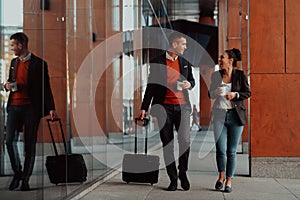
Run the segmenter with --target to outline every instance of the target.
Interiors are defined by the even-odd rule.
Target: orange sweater
[[[28,84],[27,86],[28,78],[28,72],[30,60],[29,60],[25,62],[20,61],[18,64],[16,72],[17,91],[15,92],[13,92],[11,100],[11,105],[24,105],[32,103],[30,101],[30,99],[28,93]]]
[[[164,104],[186,104],[186,101],[183,92],[179,90],[177,90],[177,81],[180,77],[180,71],[179,60],[177,59],[174,61],[172,61],[168,59],[166,59],[167,69],[167,90],[164,102]]]

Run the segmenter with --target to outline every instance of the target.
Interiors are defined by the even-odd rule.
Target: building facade
[[[300,45],[300,40],[296,33],[300,28],[296,20],[300,17],[298,0],[209,0],[190,0],[183,4],[178,0],[173,1],[129,0],[40,0],[23,0],[23,30],[29,37],[29,47],[36,54],[48,61],[50,77],[58,114],[62,120],[69,148],[74,152],[83,153],[89,170],[88,183],[119,167],[123,153],[129,150],[123,145],[133,130],[133,118],[138,115],[148,73],[148,62],[152,54],[151,48],[164,49],[162,44],[146,43],[151,34],[159,37],[153,40],[164,41],[165,35],[170,29],[181,31],[182,24],[201,25],[200,31],[207,30],[211,31],[200,34],[218,38],[207,41],[207,62],[199,61],[195,58],[189,57],[195,64],[199,87],[193,95],[201,112],[200,125],[210,127],[210,112],[212,103],[207,94],[210,74],[215,70],[218,56],[226,49],[235,47],[242,50],[243,58],[239,68],[245,71],[249,79],[252,95],[248,102],[248,123],[242,136],[243,152],[249,154],[250,176],[300,178],[299,166],[300,162],[300,128],[299,124],[300,116],[296,111],[299,106],[300,69],[296,58]],[[44,118],[39,128],[38,156],[45,156],[51,154],[51,139]],[[189,32],[189,36],[197,47],[196,33]],[[67,195],[84,186],[78,186],[66,192]],[[1,50],[2,60],[6,60],[5,53]],[[1,173],[8,173],[2,165]],[[42,164],[38,170],[46,171]],[[2,27],[1,36],[3,42],[4,34]],[[151,128],[155,131],[155,123]],[[1,145],[3,150],[4,138]],[[185,20],[177,23],[176,20]]]

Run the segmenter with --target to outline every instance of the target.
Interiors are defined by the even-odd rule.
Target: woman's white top
[[[223,87],[223,92],[222,96],[217,96],[219,97],[215,100],[217,101],[216,104],[216,108],[221,109],[230,109],[234,108],[231,102],[231,101],[226,99],[225,94],[228,94],[226,93],[231,92],[232,87],[232,83],[225,83],[222,81],[221,87]]]

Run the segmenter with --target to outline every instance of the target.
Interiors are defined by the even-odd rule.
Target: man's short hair
[[[15,39],[17,43],[20,43],[24,46],[22,47],[27,49],[28,45],[28,42],[29,40],[26,34],[22,32],[17,32],[10,36],[10,40],[14,39],[14,41]]]
[[[186,35],[182,33],[178,32],[172,32],[168,37],[169,46],[171,46],[173,42],[177,40],[178,39],[182,38],[186,38]]]

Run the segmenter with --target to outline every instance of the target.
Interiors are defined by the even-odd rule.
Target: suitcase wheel
[[[129,184],[129,182],[125,182],[128,184]]]

